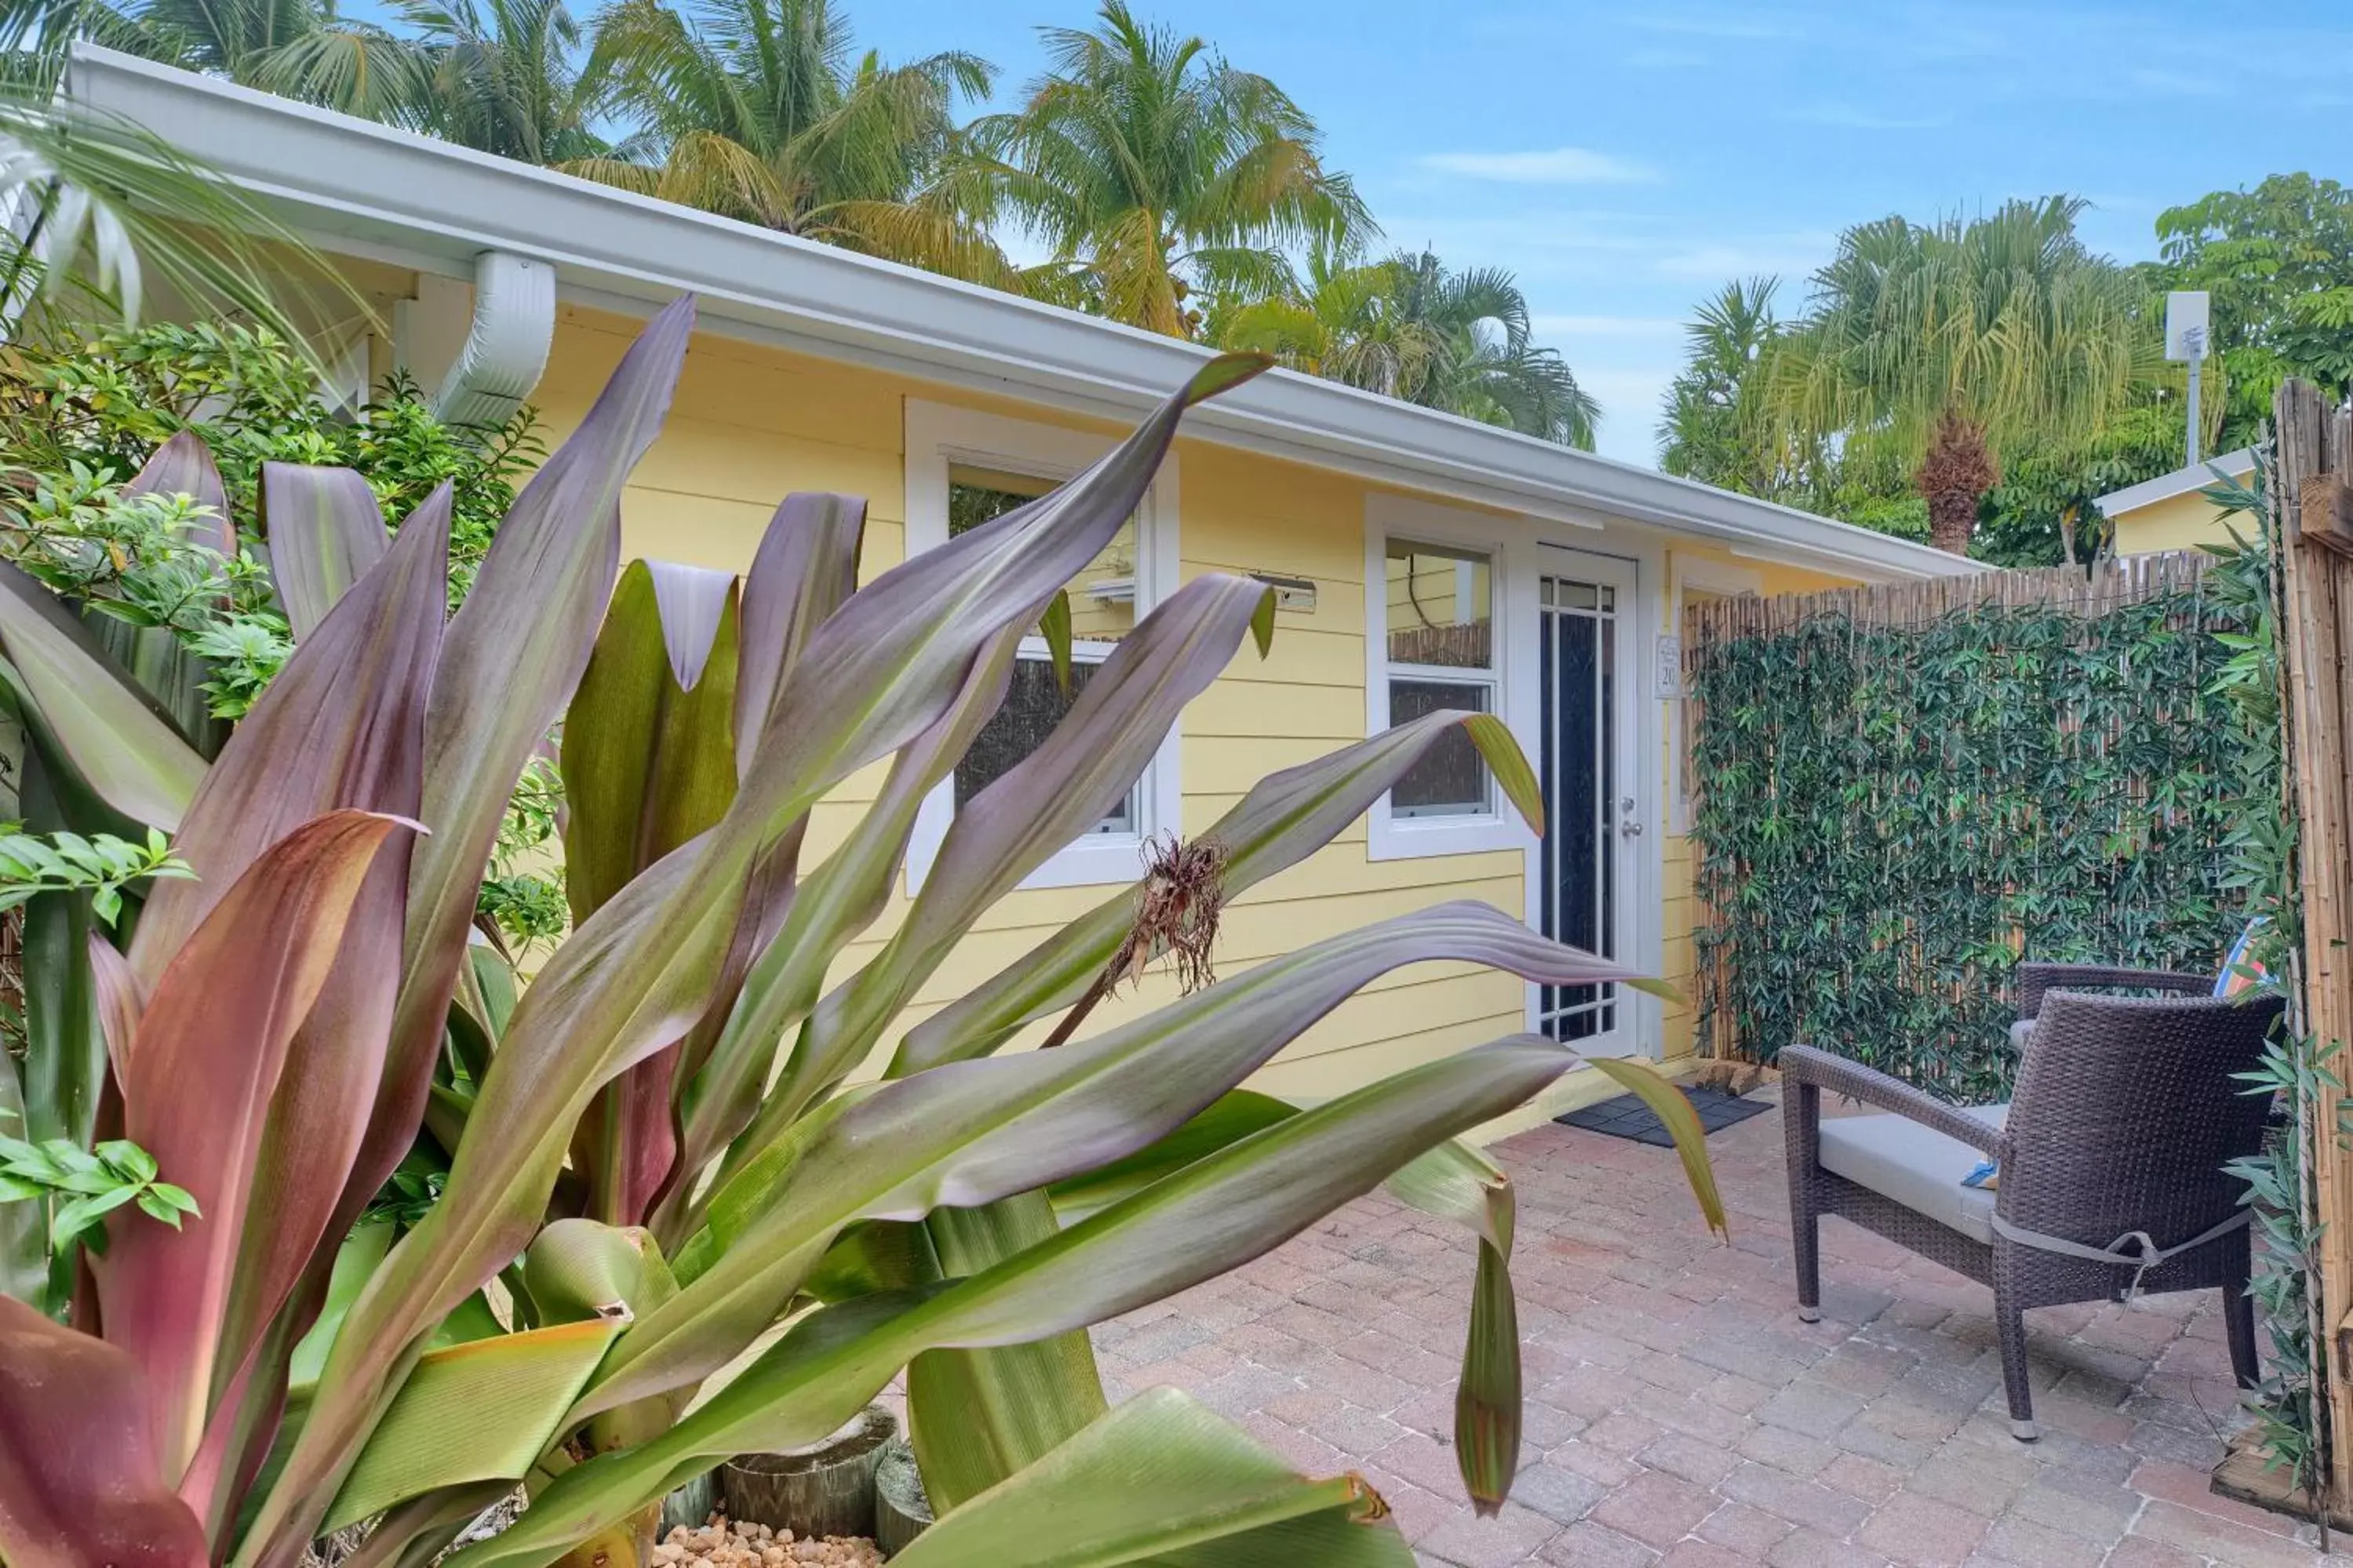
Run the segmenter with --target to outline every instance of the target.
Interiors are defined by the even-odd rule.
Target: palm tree
[[[1419,384],[1439,344],[1421,324],[1409,320],[1401,309],[1403,274],[1395,258],[1355,265],[1337,258],[1328,247],[1317,247],[1309,256],[1305,276],[1295,289],[1249,299],[1213,295],[1203,333],[1224,349],[1267,353],[1288,367],[1399,398]]]
[[[1599,411],[1556,351],[1532,343],[1528,304],[1511,275],[1493,268],[1453,274],[1430,252],[1404,252],[1373,263],[1345,266],[1321,247],[1310,256],[1306,279],[1299,288],[1254,300],[1220,300],[1210,310],[1209,335],[1223,347],[1271,353],[1292,368],[1568,445],[1589,448]]]
[[[590,129],[599,109],[573,62],[582,38],[578,25],[561,0],[406,0],[398,9],[416,51],[417,92],[405,117],[418,130],[496,155],[543,164],[603,156],[610,147]]]
[[[1226,64],[1203,40],[1138,23],[1123,0],[1104,0],[1097,30],[1041,28],[1050,66],[1018,112],[986,117],[970,129],[1003,208],[1049,244],[1074,290],[1112,318],[1172,336],[1193,337],[1205,319],[1193,299],[1203,291],[1247,300],[1286,292],[1294,284],[1286,251],[1317,244],[1345,255],[1374,228],[1348,177],[1324,169],[1314,121],[1270,80]]]
[[[1784,330],[1773,309],[1778,279],[1760,277],[1726,283],[1717,296],[1700,304],[1687,326],[1684,365],[1670,387],[1666,412],[1658,431],[1663,471],[1755,495],[1774,496],[1785,489],[1790,475],[1777,455],[1785,450],[1764,426],[1759,369]]]
[[[2056,196],[2009,202],[1989,216],[1916,226],[1894,216],[1848,230],[1834,259],[1817,274],[1810,313],[1777,351],[1768,396],[1797,438],[1842,441],[1849,455],[1866,450],[1901,463],[1929,504],[1931,541],[1944,550],[1966,552],[1982,497],[1999,481],[2002,451],[2031,440],[2060,444],[2088,439],[2158,371],[2158,344],[2137,310],[2140,289],[2126,270],[2086,248],[2073,231],[2083,201]]]
[[[566,171],[657,196],[976,280],[1009,285],[1019,279],[965,197],[971,172],[950,157],[957,143],[954,100],[988,92],[994,68],[968,53],[945,52],[893,68],[871,52],[853,60],[850,28],[830,0],[617,0],[598,17],[585,89],[642,125],[615,153],[567,160]]]
[[[1597,403],[1583,391],[1557,351],[1533,343],[1528,305],[1512,273],[1492,267],[1451,273],[1433,253],[1398,256],[1402,312],[1439,345],[1417,382],[1404,393],[1410,401],[1566,445],[1590,449],[1600,411]]]
[[[0,26],[18,58],[11,76],[43,75],[53,80],[66,44],[79,37],[187,69],[217,75],[290,97],[374,119],[399,119],[418,93],[417,57],[407,42],[380,25],[341,16],[334,0],[8,0],[0,6]]]

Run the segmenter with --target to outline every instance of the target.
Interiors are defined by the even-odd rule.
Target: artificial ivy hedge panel
[[[2242,900],[2227,884],[2235,726],[2208,689],[2244,620],[2203,590],[2206,557],[2185,553],[2126,559],[2087,578],[2070,567],[1773,600],[1727,600],[1694,608],[1684,632],[1692,731],[1697,894],[1709,914],[1696,936],[1702,1038],[1715,1055],[1769,1061],[1792,1040],[1824,1046],[1957,1099],[2007,1095],[2013,968],[2021,958],[2210,968],[2236,934]]]

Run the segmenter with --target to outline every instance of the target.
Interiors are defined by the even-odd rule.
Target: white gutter
[[[681,289],[699,295],[703,329],[1100,416],[1130,418],[1189,377],[1209,353],[1198,346],[653,200],[82,44],[76,46],[66,79],[69,98],[140,121],[193,160],[222,173],[322,247],[464,277],[485,248],[546,261],[565,297],[642,314]],[[1716,540],[1753,555],[1882,581],[1972,574],[1983,566],[1918,544],[1300,374],[1274,371],[1187,416],[1188,435],[1547,519],[1595,524],[1605,515]]]

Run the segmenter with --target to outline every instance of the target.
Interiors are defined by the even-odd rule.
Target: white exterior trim
[[[68,98],[135,121],[268,205],[284,223],[324,248],[463,279],[486,247],[538,258],[556,268],[559,297],[644,316],[682,289],[699,294],[702,330],[1128,422],[1198,371],[1208,349],[664,203],[96,47],[77,44],[67,73]],[[1588,525],[1613,517],[1744,547],[1762,557],[1881,582],[1969,574],[1978,565],[1922,545],[1314,378],[1276,370],[1187,416],[1188,436],[1555,521]]]
[[[2094,503],[2104,516],[2111,519],[2177,496],[2203,489],[2218,482],[2216,469],[2228,479],[2242,479],[2253,471],[2255,461],[2253,447],[2243,447],[2100,497]]]
[[[1366,510],[1366,706],[1367,736],[1390,729],[1388,684],[1387,545],[1402,539],[1482,552],[1489,557],[1492,671],[1495,711],[1531,756],[1535,746],[1534,689],[1519,644],[1523,630],[1533,637],[1533,581],[1517,558],[1529,551],[1525,521],[1377,492],[1367,495]],[[1535,838],[1489,780],[1488,810],[1474,816],[1393,817],[1386,792],[1367,812],[1368,858],[1375,861],[1525,849]],[[1462,671],[1466,680],[1480,680],[1481,672]]]
[[[905,534],[908,557],[948,542],[949,472],[955,462],[1057,479],[1074,476],[1113,448],[1113,438],[910,397],[905,404]],[[1173,724],[1135,788],[1140,817],[1134,833],[1089,835],[1058,852],[1019,885],[1025,889],[1130,884],[1140,875],[1145,841],[1155,833],[1176,831],[1182,822],[1179,724]],[[1135,615],[1140,618],[1178,586],[1178,462],[1173,452],[1164,461],[1136,514]],[[910,897],[920,888],[937,857],[955,816],[953,779],[934,787],[920,807],[907,858],[906,883]],[[1025,639],[1024,655],[1043,654],[1043,644]]]

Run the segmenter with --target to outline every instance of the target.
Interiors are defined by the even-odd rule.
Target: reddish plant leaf
[[[863,499],[818,493],[788,494],[766,528],[744,583],[735,717],[738,772],[749,769],[770,704],[812,633],[854,592],[866,510]]]
[[[144,989],[125,958],[100,931],[90,931],[87,945],[95,1009],[105,1041],[109,1061],[118,1082],[122,1073],[129,1047],[144,1005]]]
[[[298,645],[311,635],[337,602],[386,553],[390,542],[377,500],[364,477],[348,468],[274,463],[264,463],[260,487],[261,514],[269,542],[271,574]]]
[[[430,832],[413,857],[408,927],[392,1050],[396,1073],[438,1049],[477,902],[480,882],[512,789],[569,700],[589,659],[620,563],[620,494],[628,475],[659,432],[681,372],[695,317],[692,296],[681,296],[655,317],[629,349],[582,424],[527,484],[493,539],[463,606],[450,622],[427,713],[422,819]]]
[[[193,1514],[162,1478],[138,1366],[123,1350],[55,1322],[12,1298],[0,1296],[0,1555],[14,1568],[206,1568],[206,1541]]]
[[[135,821],[174,831],[206,773],[206,761],[179,732],[172,716],[50,592],[13,563],[0,562],[0,673],[37,719],[35,730],[81,786]]]
[[[297,1031],[310,1016],[343,947],[348,922],[379,850],[403,824],[391,816],[340,810],[308,822],[263,854],[225,894],[157,980],[134,1041],[123,1082],[125,1132],[195,1197],[202,1212],[175,1229],[154,1224],[122,1224],[96,1275],[108,1340],[130,1352],[146,1373],[158,1456],[167,1478],[176,1482],[195,1456],[221,1361],[220,1342],[249,1214],[268,1222],[296,1205],[296,1194],[269,1193],[257,1206],[254,1186],[268,1113]],[[322,1224],[347,1172],[330,1162],[302,1185],[315,1188],[309,1207]],[[322,1155],[356,1142],[345,1128],[320,1128],[313,1132]],[[355,933],[363,942],[388,940],[381,928]]]
[[[226,556],[235,557],[238,545],[225,487],[209,448],[195,433],[184,430],[172,436],[154,450],[137,475],[123,488],[123,494],[188,495],[211,512],[190,529],[189,537]]]

